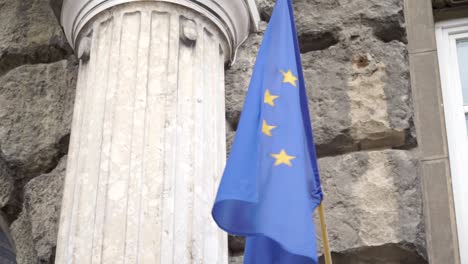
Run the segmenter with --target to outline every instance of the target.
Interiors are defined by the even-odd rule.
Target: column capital
[[[81,30],[90,20],[98,14],[116,5],[134,2],[148,1],[172,3],[190,8],[198,12],[213,22],[220,30],[226,38],[230,49],[229,60],[234,60],[236,49],[246,38],[250,32],[254,32],[258,30],[258,24],[260,20],[257,8],[254,0],[64,0],[61,17],[61,22],[67,38],[73,48],[77,49],[77,39]]]

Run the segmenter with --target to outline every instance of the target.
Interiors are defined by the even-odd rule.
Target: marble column
[[[79,74],[57,249],[56,263],[180,263],[227,263],[227,237],[212,220],[210,212],[225,161],[224,65],[232,60],[235,49],[254,27],[255,16],[248,15],[256,10],[249,2],[235,1],[89,1],[65,0],[61,23],[80,60]],[[243,21],[231,22],[237,17]]]

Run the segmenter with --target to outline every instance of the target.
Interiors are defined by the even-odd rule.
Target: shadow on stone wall
[[[414,250],[408,249],[403,246],[394,244],[386,244],[380,246],[365,248],[361,248],[354,250],[350,250],[346,252],[338,253],[332,253],[332,259],[334,264],[374,264],[378,263],[393,264],[422,264],[429,263],[419,255],[414,253]],[[320,264],[325,264],[323,257],[320,257]]]

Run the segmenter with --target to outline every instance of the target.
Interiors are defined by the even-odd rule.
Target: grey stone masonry
[[[406,34],[404,11],[404,2],[399,0],[386,1],[294,0],[294,7],[314,133],[318,153],[321,158],[319,164],[325,195],[326,209],[334,263],[344,264],[379,263],[427,263],[425,224],[427,218],[423,213],[423,200],[421,172],[419,165],[419,146],[414,123],[413,96],[411,85],[408,46],[411,35]],[[262,38],[262,32],[250,36],[239,51],[237,63],[226,71],[226,110],[228,146],[235,134],[256,53]],[[260,27],[264,31],[274,5],[275,0],[256,0],[264,22]],[[240,263],[242,251],[242,238],[230,237],[230,248],[232,263]]]
[[[66,161],[74,161],[69,173],[80,172],[79,182],[93,187],[78,190],[81,209],[69,200],[65,207],[70,218],[78,211],[76,220],[84,220],[81,231],[96,240],[94,245],[78,237],[73,241],[81,246],[76,256],[93,256],[97,261],[101,255],[86,250],[113,240],[115,247],[106,247],[101,256],[111,258],[127,247],[127,260],[135,259],[137,235],[149,242],[156,226],[178,231],[173,235],[163,232],[154,245],[161,244],[165,250],[146,250],[143,256],[150,261],[163,251],[163,263],[216,263],[218,257],[225,263],[243,263],[244,238],[229,237],[229,261],[225,236],[217,227],[209,225],[212,196],[218,180],[214,174],[204,175],[202,168],[213,168],[220,174],[225,159],[224,144],[229,148],[235,135],[256,54],[274,4],[275,0],[256,0],[262,20],[259,32],[250,34],[238,51],[235,64],[229,65],[220,55],[226,35],[211,27],[202,30],[201,25],[212,25],[194,12],[181,8],[174,11],[155,10],[156,19],[131,7],[127,13],[124,5],[113,11],[123,15],[114,21],[111,14],[90,20],[82,34],[73,37],[86,39],[74,55],[55,15],[62,13],[61,0],[0,0],[0,96],[0,207],[9,222],[19,264],[54,264]],[[431,0],[293,0],[311,113],[325,195],[325,202],[334,263],[339,264],[459,264],[445,132],[438,71]],[[106,226],[104,221],[112,221],[119,231],[127,227],[126,215],[145,216],[142,230],[135,229],[129,216],[128,239],[106,233],[105,238],[98,235]],[[82,116],[81,134],[71,135],[73,148],[68,151],[74,101],[82,106],[85,98],[88,107]],[[97,171],[104,175],[111,171],[108,205],[119,209],[104,219],[105,185],[91,174]],[[155,183],[150,187],[137,190],[139,182],[130,180],[128,192],[124,175],[139,172],[147,171],[145,180]],[[162,87],[167,90],[150,90],[151,94],[134,97],[134,89],[142,90],[147,75],[152,87]],[[141,34],[144,43],[137,48],[136,27],[148,33],[152,26],[154,52],[150,52],[150,35]],[[122,33],[131,36],[119,42],[126,49],[119,53],[112,38]],[[217,130],[195,130],[194,122],[204,121]],[[124,88],[115,94],[106,89],[108,79]],[[81,85],[75,98],[79,61],[81,57]],[[171,73],[166,75],[168,85],[160,84],[162,73],[168,67]],[[166,68],[153,64],[168,58],[172,56]],[[209,76],[202,75],[195,65],[204,65]],[[111,149],[111,135],[120,143]],[[121,206],[124,194],[129,197],[127,206]],[[151,1],[143,1],[134,6],[147,7]],[[141,54],[139,62],[132,60],[132,54]],[[197,146],[204,150],[200,156],[193,151]],[[128,65],[121,69],[118,60],[125,61]],[[197,79],[198,86],[191,86],[191,78]],[[170,183],[176,184],[179,189],[168,188]],[[164,203],[164,210],[158,210],[158,203]],[[183,167],[175,164],[180,160],[185,160]],[[176,74],[175,64],[183,69]],[[138,16],[147,20],[138,24]],[[144,154],[144,162],[135,162]],[[94,200],[99,209],[91,209]],[[96,211],[96,223],[90,221]],[[178,15],[168,20],[169,13]],[[138,196],[144,197],[140,207]],[[141,115],[146,106],[146,118]],[[83,147],[79,156],[77,146]],[[170,36],[169,25],[174,27]]]

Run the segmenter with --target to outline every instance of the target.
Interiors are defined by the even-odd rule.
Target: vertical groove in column
[[[225,93],[224,64],[224,52],[222,46],[218,41],[218,48],[219,52],[218,63],[217,97],[221,100],[218,105],[217,118],[218,122],[217,131],[218,135],[217,140],[218,148],[217,153],[222,153],[226,154],[226,137],[225,106]],[[226,161],[226,155],[218,157],[218,164],[217,179],[216,179],[213,191],[213,196],[216,196],[216,192],[222,176]]]
[[[217,146],[218,148],[217,153],[226,153],[226,144],[225,111],[225,100],[223,100],[216,106],[218,107],[217,114],[218,121],[217,130]],[[224,71],[224,53],[220,44],[218,42],[218,47],[219,55],[217,65],[218,65],[217,82],[217,98],[223,99],[225,98]],[[213,191],[213,195],[216,195],[217,188],[220,182],[225,164],[226,154],[218,159],[218,166],[217,177]]]
[[[186,223],[187,227],[187,243],[186,248],[188,255],[188,263],[196,263],[196,248],[197,240],[196,235],[198,229],[194,229],[193,220],[195,216],[194,207],[194,200],[196,200],[195,189],[196,181],[196,176],[198,172],[197,167],[196,157],[200,156],[202,148],[198,147],[197,134],[197,127],[199,130],[202,125],[196,115],[197,105],[197,92],[200,88],[197,84],[199,78],[197,69],[199,64],[198,48],[199,44],[198,39],[188,45],[184,45],[190,50],[190,55],[191,63],[186,65],[190,70],[190,75],[191,79],[186,81],[190,83],[189,91],[190,93],[186,108],[188,114],[187,118],[191,120],[188,128],[184,129],[184,134],[188,135],[187,139],[190,143],[191,149],[188,150],[189,161],[191,165],[189,175],[188,173],[186,182],[187,194],[187,219]],[[200,26],[195,20],[195,29],[197,32]],[[182,17],[184,19],[188,18]]]
[[[112,26],[110,30],[110,42],[107,48],[109,54],[107,70],[106,87],[106,92],[104,100],[104,109],[102,129],[102,143],[99,160],[100,158],[99,170],[97,174],[98,179],[94,221],[92,243],[92,252],[91,263],[102,263],[104,224],[106,205],[106,201],[107,187],[109,175],[110,153],[112,138],[112,125],[114,104],[114,100],[118,70],[120,63],[119,59],[120,55],[119,47],[121,35],[121,20],[119,15],[116,16],[112,16]],[[99,89],[99,87],[95,87],[95,89]]]
[[[192,207],[191,230],[193,230],[191,241],[191,257],[192,263],[205,263],[203,257],[203,245],[204,233],[198,230],[202,230],[205,223],[203,213],[204,199],[203,201],[204,189],[202,184],[204,168],[204,155],[203,155],[205,147],[203,143],[205,140],[204,136],[206,120],[204,114],[205,110],[204,108],[208,99],[204,97],[203,76],[204,70],[205,70],[203,66],[205,62],[204,53],[205,45],[203,36],[204,32],[202,25],[197,25],[197,43],[195,49],[195,60],[196,58],[194,69],[194,106],[193,104],[194,119],[197,123],[193,131],[194,145],[194,151],[199,153],[194,155],[194,168],[192,186],[193,192]]]
[[[216,190],[220,182],[222,176],[226,161],[226,133],[225,110],[225,95],[224,62],[224,52],[222,48],[220,43],[218,41],[219,48],[218,69],[218,73],[219,79],[217,83],[219,106],[218,115],[215,120],[218,120],[217,134],[218,132],[218,150],[215,152],[218,153],[218,172],[217,179],[215,182],[213,192],[213,197],[216,197]],[[217,230],[218,240],[218,261],[221,263],[228,263],[228,240],[227,235],[219,230]],[[210,222],[214,229],[218,228],[214,222],[215,221]]]
[[[80,210],[81,206],[82,185],[85,184],[86,174],[85,168],[86,166],[86,156],[82,153],[88,153],[89,143],[89,121],[91,118],[91,111],[95,89],[92,88],[95,81],[96,75],[95,70],[98,60],[97,56],[99,50],[98,48],[96,35],[94,34],[97,30],[99,25],[94,25],[92,32],[93,32],[91,39],[91,52],[97,55],[95,56],[90,58],[86,81],[87,91],[83,98],[85,98],[84,111],[82,116],[83,120],[81,124],[80,131],[81,137],[80,137],[75,170],[73,171],[74,185],[74,190],[72,214],[70,221],[70,234],[69,249],[71,254],[67,256],[66,261],[69,263],[75,263],[76,258],[80,255],[80,251],[85,242],[85,240],[80,234],[82,227],[80,221],[84,218],[83,214]]]
[[[125,248],[125,263],[137,263],[137,249],[139,237],[139,226],[140,204],[142,177],[144,162],[145,122],[147,95],[148,73],[148,56],[150,41],[150,23],[151,17],[148,12],[141,12],[141,18],[139,32],[136,70],[136,77],[134,89],[133,124],[131,134],[132,142],[131,146],[130,167],[127,202]]]
[[[217,85],[214,78],[217,71],[217,64],[219,53],[217,50],[216,38],[210,30],[205,28],[204,39],[205,37],[206,48],[204,57],[211,62],[206,64],[207,68],[204,76],[205,80],[204,89],[206,89],[206,98],[209,98],[205,111],[208,115],[208,121],[206,125],[209,129],[206,130],[207,141],[205,143],[205,147],[207,150],[207,157],[209,161],[205,177],[204,176],[202,184],[204,187],[204,191],[205,209],[203,213],[205,216],[205,224],[203,228],[205,235],[203,243],[204,245],[204,255],[206,256],[205,263],[218,263],[219,261],[217,254],[214,254],[213,251],[218,251],[217,238],[217,233],[220,230],[213,229],[211,215],[211,208],[214,197],[211,190],[214,188],[213,176],[217,166],[217,161],[219,158],[219,154],[215,152],[217,144],[216,139],[216,106],[219,102],[220,98],[217,98],[215,92]]]
[[[147,49],[148,55],[146,62],[148,66],[145,70],[148,76],[145,88],[146,90],[146,110],[144,121],[144,132],[143,161],[141,189],[139,190],[141,205],[139,213],[139,217],[138,260],[144,263],[159,263],[160,259],[161,223],[161,210],[163,190],[163,183],[164,147],[165,137],[163,132],[165,124],[165,93],[167,86],[167,74],[166,67],[168,59],[168,51],[169,21],[170,17],[167,13],[151,12],[148,23],[149,28],[148,31],[149,36]]]
[[[100,159],[100,155],[102,144],[102,133],[104,114],[104,103],[106,94],[108,62],[110,54],[108,50],[111,39],[112,19],[98,24],[95,32],[96,44],[96,53],[101,56],[94,62],[96,63],[95,76],[92,87],[101,87],[101,89],[93,89],[93,95],[90,99],[91,103],[89,107],[90,115],[87,121],[88,125],[88,131],[86,131],[88,143],[87,152],[83,166],[79,170],[79,175],[80,179],[87,187],[81,189],[78,211],[80,212],[78,221],[80,225],[93,227],[95,218],[97,190],[99,178]],[[91,259],[92,253],[92,245],[89,241],[93,236],[93,228],[85,228],[77,230],[82,238],[73,258],[82,262],[85,259]]]
[[[132,194],[131,194],[134,177],[132,163],[135,154],[134,141],[137,139],[134,134],[135,126],[135,116],[137,97],[138,95],[136,90],[138,81],[138,72],[139,58],[138,54],[140,49],[141,23],[142,15],[140,10],[135,12],[129,13],[128,12],[129,16],[137,15],[137,20],[132,22],[132,26],[135,26],[133,33],[137,32],[137,36],[134,40],[137,44],[134,46],[132,44],[132,49],[134,48],[136,52],[132,56],[134,64],[132,65],[135,70],[132,76],[133,77],[132,82],[126,83],[131,87],[129,91],[131,94],[129,114],[131,121],[129,122],[131,130],[127,131],[130,145],[128,145],[129,149],[128,162],[128,173],[127,177],[124,181],[126,182],[126,194],[124,197],[125,201],[124,203],[125,205],[124,210],[127,212],[123,214],[125,219],[124,222],[125,227],[124,236],[124,240],[123,263],[127,262],[126,256],[127,252],[128,236],[128,222],[132,215],[129,216],[129,206]]]
[[[176,198],[174,205],[174,240],[173,244],[174,248],[174,263],[189,263],[190,257],[190,235],[191,231],[189,230],[190,222],[191,202],[193,189],[191,190],[193,170],[193,141],[192,134],[194,126],[193,114],[191,108],[193,104],[193,68],[194,46],[181,43],[179,46],[179,55],[177,103],[177,115],[176,132],[177,143],[175,146],[177,152],[176,159],[176,180],[174,192]],[[180,16],[179,21],[185,19]]]
[[[73,199],[75,190],[76,170],[76,165],[79,153],[79,146],[81,135],[81,126],[83,121],[82,114],[84,108],[85,100],[84,94],[87,94],[87,72],[88,64],[80,61],[77,84],[74,110],[73,114],[72,131],[70,140],[70,144],[78,147],[74,148],[71,148],[68,154],[67,165],[67,169],[64,187],[60,223],[62,223],[59,230],[57,248],[57,260],[63,263],[67,263],[64,261],[70,258],[70,243],[71,219],[73,216]]]
[[[209,75],[211,70],[210,63],[204,63],[203,65],[202,84],[201,86],[203,90],[203,97],[206,102],[204,106],[204,114],[205,126],[209,128],[204,131],[206,139],[204,142],[205,146],[204,147],[205,151],[204,160],[204,166],[206,169],[200,183],[201,188],[203,188],[202,198],[201,201],[206,203],[202,205],[201,214],[206,214],[208,205],[207,203],[209,199],[209,194],[207,193],[209,184],[207,185],[209,178],[209,174],[205,173],[212,167],[213,162],[210,161],[210,157],[209,142],[213,139],[211,135],[210,123],[212,119],[212,115],[209,108],[210,104],[217,100],[214,98],[210,97],[210,85],[208,81]],[[209,51],[211,47],[210,42],[211,41],[210,34],[204,26],[202,34],[202,37],[204,45],[203,52],[203,57],[205,62],[211,61],[211,58],[209,56]],[[207,233],[207,227],[205,223],[201,228],[204,234],[202,242],[203,253],[205,257],[204,262],[213,261],[207,253],[206,251],[209,251],[209,246],[207,242],[210,238],[211,234]],[[206,222],[206,216],[202,219]]]
[[[120,57],[121,63],[119,67],[118,81],[114,109],[114,116],[112,132],[110,171],[108,185],[107,201],[104,225],[103,258],[106,262],[119,263],[124,263],[125,242],[127,213],[128,186],[129,182],[132,139],[131,133],[133,126],[133,114],[135,98],[135,86],[137,70],[137,62],[138,44],[141,20],[141,13],[137,10],[136,12],[124,13],[122,19],[120,47]]]
[[[177,96],[178,86],[179,42],[179,19],[178,15],[175,11],[170,17],[169,38],[168,46],[169,54],[167,66],[167,84],[166,103],[165,107],[166,111],[164,132],[165,136],[164,147],[164,167],[163,172],[164,182],[162,214],[162,227],[161,250],[161,264],[168,263],[174,263],[174,210],[175,200],[174,191],[176,175],[176,169],[177,165],[176,160],[177,154],[176,150],[177,138],[176,128],[177,124],[177,108],[178,100]]]

